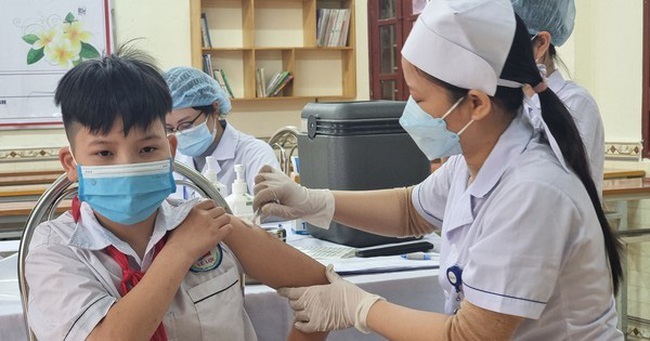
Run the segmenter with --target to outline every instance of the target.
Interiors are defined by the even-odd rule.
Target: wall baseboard
[[[637,339],[646,339],[650,340],[650,320],[642,318],[632,316],[628,316],[628,326],[626,334]]]
[[[61,147],[41,147],[37,148],[22,148],[4,149],[0,149],[0,163],[22,162],[35,161],[43,161],[54,160],[58,159],[58,153]]]
[[[605,160],[628,161],[641,161],[642,157],[643,143],[641,142],[605,142]]]

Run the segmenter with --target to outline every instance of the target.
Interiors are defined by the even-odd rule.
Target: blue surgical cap
[[[218,102],[220,116],[226,116],[231,110],[231,104],[227,95],[220,86],[218,82],[204,72],[198,69],[190,67],[175,67],[162,74],[170,90],[172,101],[172,109],[176,110],[191,107],[204,106],[211,105],[214,101]]]
[[[534,35],[541,31],[548,31],[551,35],[551,43],[558,47],[565,43],[572,33],[576,14],[574,0],[511,0],[514,10],[522,19],[528,28],[531,35]]]

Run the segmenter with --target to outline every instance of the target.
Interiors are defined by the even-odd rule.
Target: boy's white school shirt
[[[469,171],[463,156],[452,156],[444,165],[413,189],[412,202],[419,214],[433,225],[441,227],[440,283],[446,294],[445,314],[453,314],[464,299],[484,309],[525,318],[514,335],[514,340],[622,340],[623,334],[616,329],[617,317],[603,235],[595,211],[583,185],[575,174],[567,172],[561,165],[549,145],[532,127],[520,112],[500,138],[473,181],[469,184]],[[462,270],[462,282],[459,293],[450,282],[447,271],[455,266]]]
[[[190,212],[196,201],[180,201],[168,199],[162,203],[157,216],[153,233],[142,261],[130,246],[102,227],[96,219],[89,205],[82,203],[80,223],[75,223],[69,211],[55,220],[40,224],[35,230],[26,261],[26,277],[29,288],[28,313],[29,326],[40,340],[84,340],[106,314],[110,308],[121,296],[118,289],[122,276],[121,267],[103,250],[110,244],[129,257],[130,265],[136,270],[146,271],[152,263],[155,245],[165,234],[178,226]],[[231,251],[224,245],[220,243],[222,252],[216,246],[212,253],[222,256],[214,262],[210,257],[208,266],[203,264],[204,271],[188,271],[163,320],[169,340],[257,340],[251,321],[244,309],[240,266]],[[209,270],[210,265],[217,267]]]

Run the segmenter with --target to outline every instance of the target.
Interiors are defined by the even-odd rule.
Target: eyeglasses
[[[176,132],[183,134],[183,132],[193,127],[194,126],[194,122],[205,112],[201,111],[199,114],[190,121],[187,121],[180,124],[176,127],[175,128],[171,127],[166,127],[166,133],[168,134],[172,134]]]

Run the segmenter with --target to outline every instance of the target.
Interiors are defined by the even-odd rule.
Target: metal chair
[[[73,183],[63,174],[43,193],[30,213],[27,219],[20,242],[18,254],[18,279],[25,323],[30,340],[36,340],[35,336],[32,332],[27,320],[28,300],[28,293],[29,289],[25,279],[25,262],[29,249],[29,245],[36,227],[43,221],[53,219],[57,207],[63,200],[73,198],[77,192],[77,187],[70,187]],[[216,204],[225,208],[228,213],[232,213],[226,201],[212,185],[209,181],[198,172],[175,160],[174,165],[174,171],[182,175],[189,180],[176,180],[177,184],[191,187],[201,195],[215,200]]]
[[[271,147],[279,153],[278,157],[281,169],[286,175],[290,175],[291,171],[291,157],[297,150],[298,145],[297,138],[299,132],[297,127],[293,126],[285,126],[276,131],[271,137],[268,142]],[[287,149],[289,152],[287,155]]]

